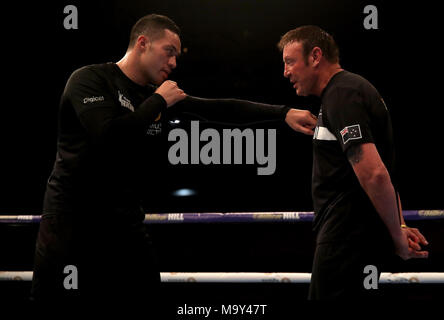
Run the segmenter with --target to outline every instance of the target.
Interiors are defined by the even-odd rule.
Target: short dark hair
[[[180,28],[176,25],[174,21],[167,17],[162,15],[156,14],[149,14],[139,19],[134,25],[131,30],[129,43],[128,48],[132,48],[136,43],[137,39],[140,35],[147,35],[150,39],[155,40],[164,36],[165,28],[175,33],[180,37]]]
[[[297,41],[302,43],[303,47],[303,56],[307,59],[308,55],[314,47],[319,47],[322,51],[323,55],[326,59],[328,61],[332,63],[339,63],[339,49],[335,41],[332,36],[317,26],[311,25],[305,25],[289,31],[282,36],[278,44],[278,49],[282,52],[285,46],[293,41]]]

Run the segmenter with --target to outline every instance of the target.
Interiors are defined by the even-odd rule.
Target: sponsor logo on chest
[[[120,105],[128,109],[133,112],[135,111],[134,106],[132,105],[130,100],[124,96],[123,95],[120,91],[118,91]]]

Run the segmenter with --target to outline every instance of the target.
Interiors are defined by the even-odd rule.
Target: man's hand
[[[159,86],[155,92],[163,97],[167,104],[167,108],[182,100],[187,96],[184,92],[183,90],[182,90],[178,87],[176,82],[170,80],[166,80]]]
[[[307,110],[291,109],[286,114],[285,122],[294,130],[308,135],[314,135],[313,129],[315,128],[317,122],[317,118]]]
[[[412,240],[412,232],[408,230],[410,228],[402,228],[400,235],[397,239],[394,239],[395,247],[395,253],[399,256],[404,260],[407,260],[413,258],[428,258],[428,251],[420,251],[421,249],[419,243]],[[426,242],[424,237],[424,241]]]
[[[428,243],[424,236],[421,233],[417,228],[412,228],[406,227],[402,229],[406,232],[408,239],[410,248],[417,250],[421,250],[420,244],[424,245],[428,245]]]

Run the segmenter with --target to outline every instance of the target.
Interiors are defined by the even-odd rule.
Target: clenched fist
[[[159,86],[155,92],[163,97],[167,104],[167,108],[182,100],[187,96],[184,92],[183,90],[182,90],[178,87],[176,82],[170,80],[166,80]]]
[[[313,130],[315,127],[317,122],[317,118],[308,111],[306,110],[290,109],[287,114],[285,120],[288,125],[294,130],[303,133],[307,135],[313,135]]]

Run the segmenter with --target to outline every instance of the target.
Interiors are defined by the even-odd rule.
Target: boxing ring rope
[[[271,273],[239,272],[235,273],[211,272],[161,272],[161,281],[165,283],[257,283],[289,283],[306,284],[310,283],[311,273]],[[379,284],[440,284],[444,283],[444,273],[434,272],[398,273],[386,273],[382,272],[380,277]],[[32,271],[0,271],[0,281],[32,281]]]
[[[183,223],[234,223],[277,222],[299,222],[312,221],[314,216],[314,212],[228,212],[224,213],[220,212],[214,212],[210,213],[149,213],[145,215],[145,224],[160,224]],[[444,210],[404,210],[403,214],[405,221],[432,219],[444,219]],[[0,215],[0,223],[40,223],[41,215]]]
[[[312,221],[314,216],[313,212],[218,212],[211,213],[148,213],[145,217],[145,224],[203,223],[225,223],[302,222]],[[246,283],[291,283],[306,284],[310,283],[311,273],[266,273],[244,272],[231,273],[217,272],[161,272],[161,281],[167,283]],[[379,284],[444,284],[444,272],[387,273],[382,272],[379,280]],[[444,210],[404,210],[403,214],[406,221],[437,219],[444,219]],[[40,223],[41,215],[0,215],[0,223]],[[0,271],[0,281],[32,281],[32,271]]]

